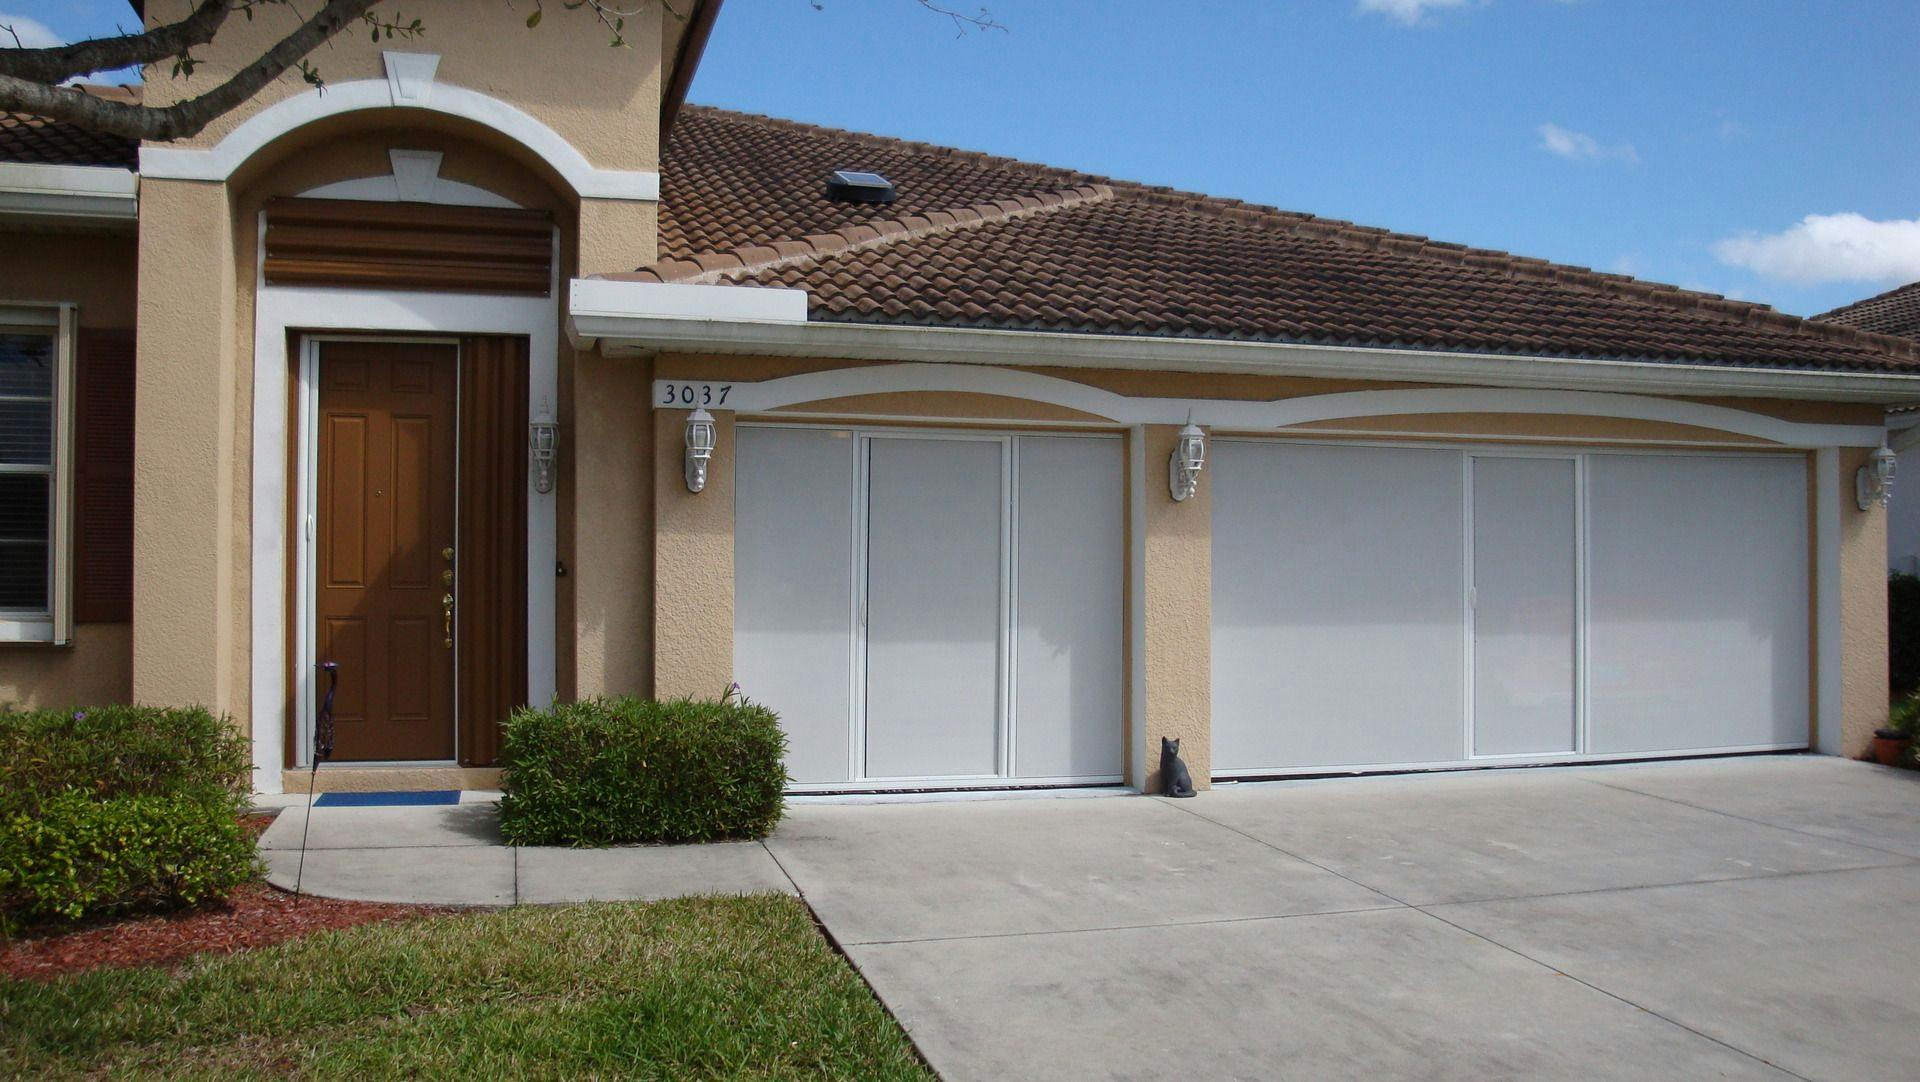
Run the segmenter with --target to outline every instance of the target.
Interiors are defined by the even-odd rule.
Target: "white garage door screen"
[[[1213,453],[1213,758],[1215,776],[1234,777],[1805,748],[1809,733],[1810,681],[1808,487],[1804,456],[1719,453],[1541,452],[1219,439]]]
[[[1120,779],[1123,732],[1124,457],[1118,437],[869,430],[742,424],[736,438],[734,673],[745,694],[779,712],[789,738],[788,770],[796,790],[901,789],[1116,782]]]

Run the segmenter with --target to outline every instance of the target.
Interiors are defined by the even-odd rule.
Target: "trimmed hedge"
[[[158,911],[220,899],[258,874],[257,856],[239,821],[246,810],[251,758],[247,742],[224,720],[203,709],[108,706],[81,710],[0,713],[0,933],[10,934],[29,925],[135,911]]]
[[[743,699],[654,701],[628,697],[559,704],[549,710],[518,710],[504,725],[501,756],[503,797],[499,807],[502,833],[510,844],[586,846],[692,842],[765,837],[783,815],[785,737],[773,712]]]

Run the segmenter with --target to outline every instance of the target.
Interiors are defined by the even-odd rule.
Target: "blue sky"
[[[1909,0],[1214,0],[983,0],[1005,31],[966,32],[906,0],[729,0],[691,93],[694,101],[976,149],[1248,200],[1760,300],[1799,314],[1813,313],[1920,276],[1920,3]],[[57,37],[103,32],[126,17],[120,0],[0,0],[0,9],[35,18]]]

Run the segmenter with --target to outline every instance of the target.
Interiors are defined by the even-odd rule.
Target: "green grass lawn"
[[[315,935],[268,949],[200,959],[179,969],[94,970],[47,984],[0,980],[0,1074],[21,1075],[92,1073],[176,1077],[580,1076],[654,1078],[928,1078],[904,1035],[846,963],[824,942],[802,903],[783,895],[690,899],[649,904],[537,907],[430,918]]]

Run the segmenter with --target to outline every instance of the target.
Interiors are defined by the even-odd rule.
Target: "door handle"
[[[450,648],[454,645],[452,639],[454,598],[451,592],[442,595],[444,647]]]

